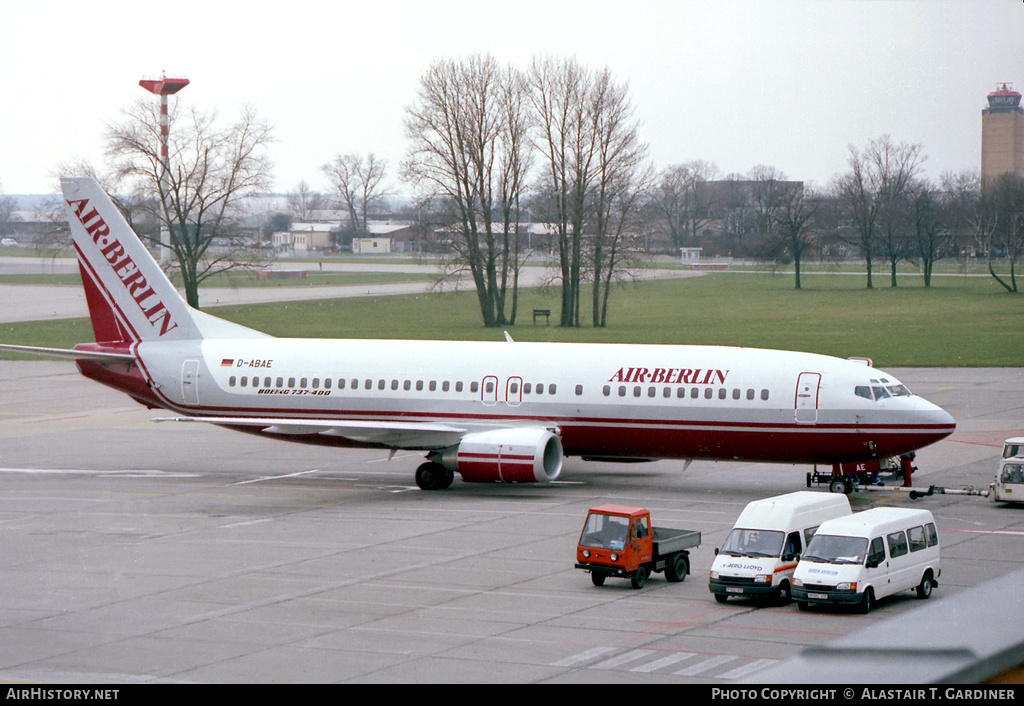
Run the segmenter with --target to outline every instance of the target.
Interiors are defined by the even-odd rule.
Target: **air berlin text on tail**
[[[67,202],[110,266],[114,273],[122,283],[149,323],[158,331],[160,336],[177,327],[177,323],[172,321],[170,313],[149,284],[132,259],[125,254],[123,246],[116,238],[111,236],[109,227],[95,208],[88,209],[88,199]]]

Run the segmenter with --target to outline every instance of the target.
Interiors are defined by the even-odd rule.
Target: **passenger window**
[[[491,394],[494,390],[494,383],[491,381],[489,381],[485,383],[485,392],[489,394],[490,392]]]
[[[936,529],[934,523],[926,523],[925,528],[927,539],[927,544],[929,547],[938,545],[938,539]]]
[[[430,392],[432,392],[436,391],[437,387],[436,381],[431,380],[429,383],[428,388]]]
[[[296,384],[296,380],[293,376],[288,379],[288,388],[293,389],[291,388],[295,388]]]
[[[766,402],[769,398],[769,393],[768,389],[762,389],[761,394],[761,400]]]
[[[699,396],[699,389],[695,387],[691,389],[691,393],[690,395],[691,399],[697,399]]]
[[[412,385],[410,380],[404,380],[403,383],[403,391],[407,391],[411,390]]]
[[[909,529],[907,533],[908,534],[909,546],[911,553],[925,549],[927,545],[926,544],[925,531],[923,526],[918,526]]]
[[[605,385],[602,389],[603,395],[607,397],[610,396],[611,389],[609,385]]]
[[[732,398],[735,400],[739,400],[741,397],[741,393],[740,389],[737,388],[732,390]]]
[[[515,382],[511,382],[509,388],[509,392],[513,395],[518,394],[518,384]]]
[[[263,385],[265,387],[271,387],[272,381],[272,379],[268,376],[264,378]]]
[[[523,384],[523,393],[526,394],[530,394],[532,391],[532,384],[527,382]]]
[[[663,388],[663,397],[667,399],[672,397],[671,396],[672,392],[671,388],[667,387]]]
[[[906,536],[903,530],[887,535],[887,539],[889,550],[889,554],[891,558],[896,558],[904,555],[908,553],[908,548]]]
[[[442,392],[448,392],[450,388],[450,382],[448,381],[443,381],[442,384]]]
[[[276,380],[275,385],[278,388],[282,388],[283,386],[284,381],[282,377],[278,377]]]
[[[579,384],[575,386],[575,394],[580,397],[583,393],[583,386]]]
[[[312,383],[312,388],[315,389],[319,389],[319,378],[313,378]]]
[[[709,387],[705,389],[704,394],[705,399],[712,399],[713,395],[713,389]]]
[[[679,389],[678,387],[676,394],[677,398],[684,398],[686,393],[686,389],[682,387],[680,387]]]
[[[640,386],[636,386],[635,388],[634,386],[633,396],[637,398],[641,396],[642,392],[642,388]]]
[[[650,386],[648,390],[648,397],[653,399],[656,395],[656,389],[654,386]]]
[[[727,390],[724,388],[720,388],[718,394],[718,398],[721,400],[725,400],[727,397]]]
[[[345,389],[346,385],[346,380],[343,378],[339,378],[338,383],[338,389],[341,390]]]
[[[396,391],[397,391],[399,386],[399,383],[396,378],[391,381],[391,390]]]
[[[463,386],[464,386],[462,381],[457,381],[455,384],[455,391],[458,392],[462,392],[463,390]]]
[[[302,378],[300,382],[300,387],[304,390],[307,386],[307,378]]]
[[[382,379],[378,379],[378,389],[383,391],[386,387],[386,380]]]
[[[248,379],[246,376],[242,376],[240,380],[240,386],[244,388],[245,387],[247,387]]]
[[[229,387],[235,387],[237,383],[237,380],[235,376],[230,376],[229,379]]]
[[[748,389],[746,393],[746,399],[749,400],[753,400],[755,395],[755,391],[752,389]]]
[[[479,384],[477,381],[473,381],[470,385],[470,393],[474,393],[478,392],[479,388]]]
[[[372,389],[373,383],[372,379],[366,379],[365,382],[364,387],[367,391]]]
[[[625,397],[626,395],[626,387],[621,385],[618,389],[618,396],[621,397]]]
[[[330,378],[326,378],[324,382],[324,388],[327,389],[331,389],[332,385],[332,379]]]

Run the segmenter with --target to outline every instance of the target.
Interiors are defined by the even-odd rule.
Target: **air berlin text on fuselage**
[[[172,321],[170,313],[149,284],[132,259],[126,254],[120,242],[110,234],[108,226],[95,208],[88,210],[88,199],[67,202],[97,246],[115,274],[123,284],[150,324],[159,330],[160,336],[177,327],[177,323]]]
[[[631,367],[627,368],[621,368],[610,378],[609,382],[659,383],[670,384],[692,384],[697,385],[724,384],[729,371],[716,369],[659,368],[650,369],[643,367]]]

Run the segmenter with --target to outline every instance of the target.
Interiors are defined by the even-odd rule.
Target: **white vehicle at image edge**
[[[793,576],[793,597],[801,610],[806,610],[811,604],[854,605],[863,613],[868,613],[877,600],[904,590],[915,589],[919,598],[928,599],[941,573],[939,539],[932,514],[926,510],[895,508],[876,508],[822,523],[802,557]]]
[[[1024,502],[1024,437],[1014,437],[1006,440],[1000,462],[1000,466],[995,479],[989,490],[989,498],[994,502],[998,501],[1007,502]]]
[[[803,549],[807,546],[818,527],[827,520],[852,514],[847,495],[804,491],[800,491],[752,502],[744,508],[722,547],[716,550],[716,556],[709,575],[709,589],[721,604],[730,597],[745,598],[770,598],[785,604],[790,599],[793,573]]]

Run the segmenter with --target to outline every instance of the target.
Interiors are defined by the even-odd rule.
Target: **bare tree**
[[[874,258],[879,251],[890,261],[892,286],[896,286],[896,262],[907,254],[906,235],[908,228],[908,192],[911,181],[919,171],[923,158],[920,145],[893,142],[890,136],[886,135],[870,142],[863,152],[850,145],[848,163],[850,170],[838,178],[836,186],[844,214],[855,235],[850,242],[858,247],[866,262],[868,288],[873,287],[872,271]]]
[[[295,190],[291,192],[287,195],[288,206],[292,214],[296,217],[299,222],[309,222],[312,218],[312,213],[317,210],[323,208],[323,198],[321,194],[312,190],[306,181],[301,180]]]
[[[406,109],[405,130],[412,145],[403,168],[403,178],[416,185],[426,197],[448,203],[452,212],[456,246],[462,266],[468,269],[474,281],[484,324],[490,327],[514,323],[514,295],[510,320],[506,297],[510,279],[515,290],[517,258],[519,204],[527,167],[523,137],[526,126],[518,72],[501,68],[492,56],[474,56],[462,62],[436,60],[421,78],[416,103]]]
[[[669,167],[662,172],[659,184],[654,193],[654,202],[658,213],[664,220],[676,247],[697,245],[700,231],[714,216],[714,200],[709,183],[719,178],[720,172],[715,164],[701,160],[694,160]]]
[[[801,182],[779,182],[771,217],[773,221],[767,241],[769,255],[779,262],[787,257],[792,257],[795,270],[795,289],[801,289],[801,267],[805,254],[815,243],[814,222],[819,210],[819,197],[805,189]]]
[[[387,162],[370,153],[365,157],[355,154],[338,155],[331,163],[323,165],[322,169],[339,195],[342,205],[348,211],[352,230],[357,233],[367,233],[368,215],[391,194],[384,184]]]
[[[639,124],[634,118],[627,85],[613,83],[609,70],[605,69],[597,75],[591,97],[594,119],[595,163],[596,173],[590,202],[593,213],[593,238],[591,258],[593,286],[592,293],[592,320],[594,326],[606,327],[609,295],[616,271],[622,260],[623,242],[629,232],[637,234],[642,197],[653,178],[653,172],[648,160],[648,149],[639,139]]]
[[[209,277],[228,270],[256,266],[256,252],[235,241],[235,247],[211,249],[213,240],[229,236],[245,199],[266,190],[270,184],[270,165],[264,151],[271,138],[271,128],[249,107],[243,108],[238,119],[228,126],[219,126],[215,113],[205,113],[193,108],[180,115],[176,101],[170,116],[170,148],[166,172],[161,155],[160,122],[156,103],[140,100],[124,111],[124,120],[109,127],[107,152],[123,190],[146,193],[156,197],[150,201],[155,217],[169,229],[172,249],[183,279],[186,299],[191,306],[199,307],[199,285]]]
[[[1009,292],[1019,292],[1016,277],[1016,264],[1024,252],[1024,178],[1018,175],[1008,173],[986,181],[982,189],[979,208],[984,231],[987,235],[988,267],[990,275]],[[1009,272],[1005,279],[996,272],[993,262],[998,253],[1005,256],[1009,266]]]

